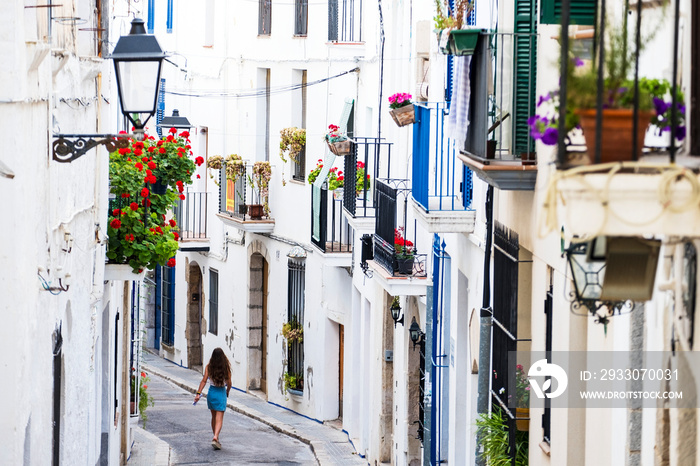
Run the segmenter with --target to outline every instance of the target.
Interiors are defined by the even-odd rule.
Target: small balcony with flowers
[[[501,190],[534,191],[538,170],[535,143],[529,133],[528,120],[535,107],[536,59],[538,36],[534,30],[533,19],[527,14],[515,14],[513,33],[481,31],[472,54],[455,59],[455,84],[448,120],[448,133],[458,146],[463,148],[456,156],[483,181]]]
[[[470,233],[474,230],[475,212],[472,206],[472,171],[457,158],[458,149],[453,138],[449,137],[447,129],[449,114],[449,103],[445,102],[413,104],[416,118],[413,124],[413,144],[411,190],[410,203],[416,217],[425,229],[432,233],[442,233],[457,232]]]
[[[319,180],[319,174],[325,173],[323,159],[318,159],[316,167],[308,174],[308,181],[312,185],[311,208],[311,243],[320,250],[326,265],[342,267],[350,267],[352,263],[352,254],[354,235],[354,230],[350,225],[347,217],[343,214],[343,205],[345,178],[344,172],[336,165],[330,168],[324,181]]]
[[[366,271],[371,267],[373,276],[390,295],[425,295],[429,281],[427,277],[427,253],[420,252],[416,234],[417,221],[408,222],[409,200],[411,189],[409,179],[376,179],[374,194],[376,210],[374,235],[362,237],[361,268]],[[425,246],[426,252],[430,246]]]
[[[216,216],[225,224],[252,233],[270,233],[274,231],[275,221],[271,216],[269,205],[269,185],[271,177],[271,166],[269,162],[260,161],[252,163],[245,161],[237,154],[232,154],[225,157],[219,156],[210,157],[206,166],[211,170],[219,170],[219,212]]]
[[[204,231],[183,223],[182,207],[187,205],[188,197],[185,193],[186,186],[192,183],[192,177],[197,166],[205,162],[201,156],[195,157],[191,150],[188,131],[178,133],[173,127],[168,135],[160,139],[148,136],[142,141],[128,139],[128,145],[110,153],[109,167],[110,193],[107,235],[109,239],[105,275],[106,280],[140,280],[148,269],[154,270],[157,265],[171,267],[175,265],[175,255],[178,249],[184,249],[182,235],[189,237],[198,234],[203,244],[208,244],[206,237],[206,220],[198,225],[204,227]],[[206,205],[206,196],[199,201]]]
[[[595,26],[597,40],[582,54],[577,38],[569,33],[569,24],[574,21],[576,11],[564,4],[561,13],[561,60],[559,67],[560,85],[540,97],[536,113],[531,120],[533,131],[541,135],[541,141],[553,148],[556,167],[547,184],[540,234],[563,230],[567,237],[591,238],[600,237],[698,237],[700,217],[700,133],[697,129],[697,108],[692,107],[687,95],[700,91],[700,74],[698,66],[686,58],[696,52],[700,34],[696,28],[687,35],[681,25],[682,13],[674,2],[667,8],[637,2],[627,10],[618,2],[606,1],[589,12],[587,24]],[[656,23],[654,31],[670,31],[670,34],[645,31],[643,24]],[[684,33],[692,40],[683,39]]]

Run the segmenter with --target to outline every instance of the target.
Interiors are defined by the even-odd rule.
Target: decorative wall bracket
[[[100,145],[105,145],[108,151],[112,152],[120,148],[124,148],[128,147],[130,138],[138,139],[138,135],[130,134],[56,134],[53,143],[53,160],[62,163],[69,163],[79,158],[91,149]]]
[[[631,310],[635,304],[630,300],[619,301],[587,299],[577,297],[575,291],[570,291],[569,295],[571,311],[575,314],[580,315],[584,313],[580,311],[586,310],[595,318],[594,322],[601,324],[607,327],[611,317],[622,314],[623,309],[627,308]]]

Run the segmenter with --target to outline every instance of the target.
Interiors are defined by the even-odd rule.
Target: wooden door
[[[339,418],[342,419],[343,415],[343,395],[344,373],[344,326],[339,323]]]
[[[267,329],[268,325],[267,312],[268,273],[268,267],[267,262],[263,259],[263,263],[262,272],[263,276],[262,299],[262,313],[261,348],[262,353],[261,358],[262,360],[260,388],[262,392],[267,394]]]

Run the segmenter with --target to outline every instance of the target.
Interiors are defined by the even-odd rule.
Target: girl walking
[[[208,363],[204,371],[203,377],[195,397],[195,403],[199,401],[202,392],[208,380],[210,381],[210,387],[207,396],[207,404],[212,416],[211,423],[213,434],[212,444],[213,448],[217,450],[221,449],[221,445],[219,441],[219,435],[222,428],[224,415],[226,408],[227,398],[232,385],[231,378],[231,370],[230,363],[223,350],[219,347],[214,350]]]

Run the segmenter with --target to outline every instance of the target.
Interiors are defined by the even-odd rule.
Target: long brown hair
[[[222,385],[231,378],[231,370],[230,363],[223,350],[218,346],[213,352],[207,366],[209,375],[209,377],[215,385]]]

